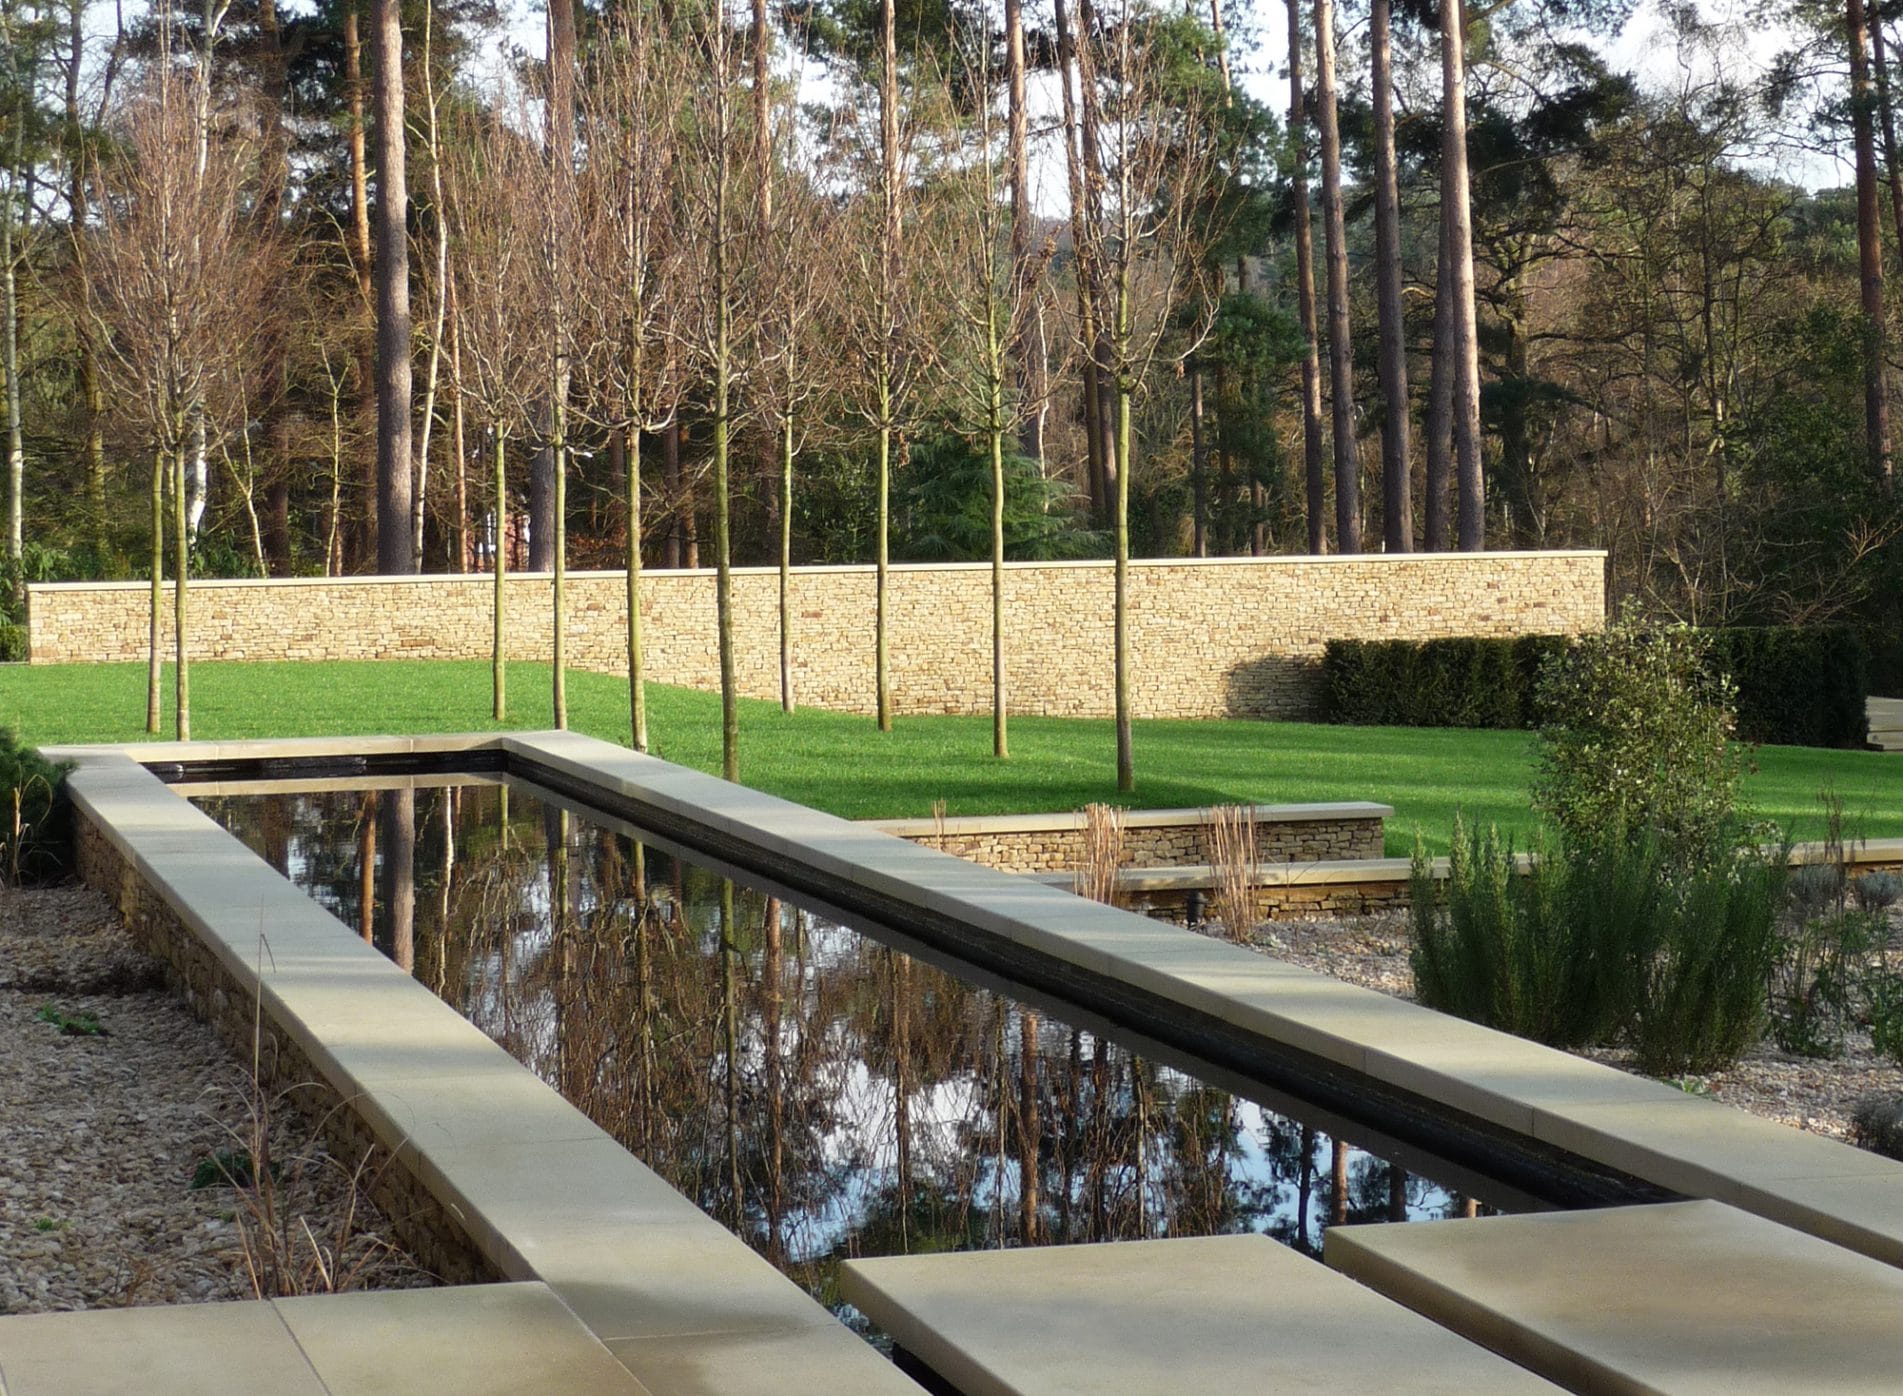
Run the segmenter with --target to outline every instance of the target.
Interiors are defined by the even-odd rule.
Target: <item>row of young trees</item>
[[[7,42],[6,357],[14,574],[145,572],[181,571],[495,571],[497,713],[505,709],[505,569],[565,570],[571,558],[628,569],[631,740],[644,748],[639,591],[643,565],[716,565],[730,771],[736,769],[729,571],[733,559],[877,563],[876,711],[892,722],[884,596],[892,557],[990,556],[997,604],[1005,558],[1102,553],[1137,554],[1339,549],[1432,547],[1585,542],[1612,548],[1615,587],[1697,620],[1873,615],[1897,556],[1887,428],[1886,242],[1877,191],[1896,180],[1882,11],[1798,15],[1806,50],[1765,79],[1730,69],[1730,35],[1678,11],[1684,81],[1643,91],[1557,24],[1609,31],[1621,7],[1518,0],[1485,9],[1380,0],[1343,18],[1330,0],[1290,3],[1287,126],[1234,81],[1251,38],[1232,15],[1060,0],[1051,6],[602,7],[551,0],[544,51],[484,80],[475,49],[495,19],[477,0],[379,1],[365,26],[351,0],[292,17],[268,1],[155,8],[89,48],[86,1],[0,0]],[[1856,197],[1810,193],[1766,175],[1765,151],[1803,106],[1818,139],[1856,152]],[[1008,751],[1001,618],[994,615],[995,750]],[[1120,777],[1131,780],[1124,626],[1118,624]],[[796,628],[782,580],[782,700],[792,706]]]

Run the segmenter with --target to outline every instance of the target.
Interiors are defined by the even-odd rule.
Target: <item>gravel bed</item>
[[[271,1111],[271,1151],[280,1164],[270,1196],[286,1219],[284,1244],[261,1246],[248,1220],[265,1197],[220,1184],[193,1189],[194,1176],[213,1155],[245,1150],[253,1113],[245,1069],[163,983],[160,966],[134,949],[111,907],[89,888],[70,886],[47,889],[0,889],[0,1122],[0,1313],[256,1298],[245,1243],[281,1276],[270,1291],[407,1287],[433,1282],[407,1255],[383,1241],[388,1228],[306,1122],[284,1107]],[[88,1015],[101,1031],[84,1032]]]
[[[1851,1116],[1858,1099],[1871,1094],[1903,1095],[1903,1069],[1873,1051],[1866,1031],[1852,1026],[1841,1058],[1822,1060],[1789,1055],[1767,1038],[1728,1071],[1675,1079],[1674,1084],[1778,1122],[1848,1141],[1852,1138]],[[1413,998],[1413,977],[1409,961],[1413,937],[1407,912],[1390,912],[1361,917],[1266,922],[1255,929],[1249,943],[1263,952],[1343,980],[1405,999]],[[1626,1070],[1634,1070],[1629,1052],[1593,1048],[1580,1054]]]

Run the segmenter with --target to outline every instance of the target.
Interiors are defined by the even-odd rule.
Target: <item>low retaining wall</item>
[[[991,867],[1014,872],[1072,872],[1084,859],[1086,817],[1079,811],[1069,813],[863,822],[869,827]],[[1252,806],[1256,860],[1264,862],[1318,861],[1377,858],[1384,852],[1384,821],[1394,813],[1390,806],[1365,802]],[[1124,862],[1141,867],[1174,867],[1212,862],[1210,809],[1133,810],[1124,814]]]
[[[137,947],[166,965],[168,981],[241,1061],[255,1061],[260,1086],[272,1096],[283,1098],[305,1119],[321,1129],[333,1156],[361,1174],[366,1191],[416,1260],[447,1284],[491,1282],[504,1277],[486,1261],[467,1231],[415,1177],[406,1159],[394,1157],[271,1015],[260,1012],[256,989],[240,983],[171,905],[118,850],[85,810],[76,811],[74,836],[80,879],[112,901]]]
[[[1313,717],[1320,655],[1330,638],[1408,638],[1597,630],[1605,613],[1603,551],[1144,561],[1130,565],[1132,708],[1140,717]],[[191,651],[209,660],[474,659],[491,651],[493,578],[474,576],[195,582],[189,590]],[[1096,718],[1113,712],[1113,569],[1107,562],[1010,564],[1005,570],[1007,680],[1013,711]],[[888,594],[891,681],[897,710],[920,715],[990,711],[991,573],[984,563],[893,567]],[[797,697],[803,703],[844,711],[871,711],[874,701],[875,573],[870,567],[795,568],[791,583]],[[28,653],[32,663],[136,661],[146,656],[149,588],[139,583],[36,584],[28,588]],[[701,570],[645,572],[642,594],[646,662],[656,682],[708,689],[719,686],[713,573]],[[626,579],[622,572],[581,572],[567,578],[568,655],[577,668],[625,673]],[[779,697],[778,575],[774,569],[742,568],[734,571],[735,671],[743,695]],[[506,582],[509,649],[516,658],[547,658],[552,595],[547,574],[520,574]],[[169,648],[172,620],[168,601],[161,625]]]
[[[1264,920],[1322,918],[1404,910],[1411,906],[1411,860],[1392,858],[1266,864],[1257,870],[1254,892],[1257,914]],[[1219,880],[1211,866],[1156,866],[1126,866],[1119,875],[1120,896],[1128,909],[1160,919],[1195,924],[1207,913],[1208,901]],[[1846,852],[1850,877],[1881,871],[1903,873],[1903,839],[1868,840]],[[1799,844],[1792,848],[1792,862],[1801,865],[1827,862],[1833,856],[1824,844]],[[1065,888],[1071,884],[1068,875],[1037,873],[1037,880]],[[1432,876],[1439,882],[1447,877],[1447,859],[1433,859]],[[1529,859],[1523,853],[1516,858],[1523,870]]]

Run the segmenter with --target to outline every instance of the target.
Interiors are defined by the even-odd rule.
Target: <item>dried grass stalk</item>
[[[1224,805],[1208,811],[1209,858],[1214,878],[1212,911],[1230,940],[1244,940],[1255,923],[1255,892],[1257,848],[1254,806]]]
[[[1073,889],[1077,895],[1109,905],[1119,905],[1118,873],[1124,862],[1124,812],[1119,808],[1093,802],[1084,808],[1084,845],[1080,861],[1074,872]]]

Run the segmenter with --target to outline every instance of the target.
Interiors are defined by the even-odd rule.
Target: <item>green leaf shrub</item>
[[[1539,692],[1548,719],[1540,734],[1532,792],[1535,805],[1555,824],[1568,847],[1655,837],[1668,861],[1699,865],[1713,862],[1736,834],[1738,789],[1744,762],[1733,742],[1735,692],[1729,679],[1709,665],[1707,639],[1687,626],[1650,627],[1629,610],[1603,632],[1585,637],[1543,671]]]

